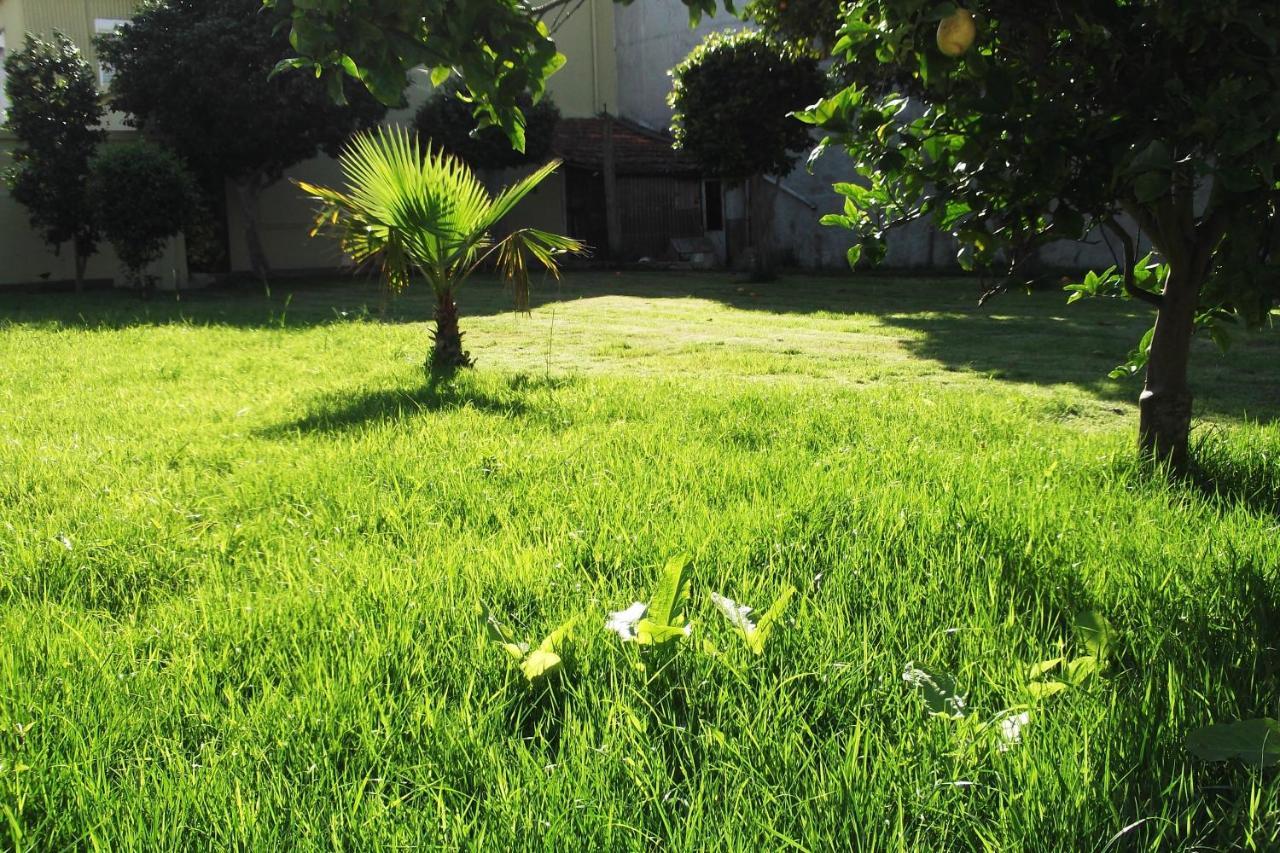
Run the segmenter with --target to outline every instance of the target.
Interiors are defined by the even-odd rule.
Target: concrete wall
[[[656,129],[666,129],[670,122],[671,111],[665,102],[671,87],[669,71],[682,60],[709,34],[717,31],[742,29],[745,25],[735,17],[722,11],[709,18],[704,17],[696,28],[690,28],[687,7],[679,0],[645,0],[616,8],[615,17],[616,46],[619,83],[619,114]]]
[[[571,7],[571,14],[558,23],[553,17],[548,23],[553,29],[553,37],[559,49],[567,58],[567,64],[548,82],[548,92],[565,117],[592,117],[606,110],[616,110],[620,96],[618,84],[618,65],[615,48],[615,7],[613,0],[586,0],[581,7]]]

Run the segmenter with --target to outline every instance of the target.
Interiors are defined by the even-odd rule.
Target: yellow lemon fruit
[[[965,53],[972,45],[976,36],[976,28],[973,16],[970,12],[964,9],[958,9],[939,23],[937,34],[937,45],[944,54],[951,57],[958,57]]]

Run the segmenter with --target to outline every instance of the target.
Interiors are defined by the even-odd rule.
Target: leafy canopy
[[[514,150],[509,139],[495,126],[472,132],[471,108],[459,98],[456,87],[445,86],[419,109],[415,118],[415,126],[420,136],[475,168],[511,168],[544,161],[551,153],[555,129],[560,119],[560,112],[548,97],[536,102],[528,95],[516,99],[526,119],[524,151]]]
[[[551,0],[539,6],[519,0],[297,0],[262,0],[263,4],[288,18],[292,26],[290,41],[299,56],[282,62],[281,69],[315,69],[337,93],[343,74],[359,80],[384,103],[396,104],[405,86],[406,74],[417,67],[429,68],[433,85],[440,85],[455,75],[462,84],[463,99],[472,105],[473,118],[480,128],[499,126],[517,150],[524,150],[526,119],[519,100],[528,94],[536,102],[544,93],[547,79],[564,65],[565,57],[558,52],[543,16],[574,0]],[[682,0],[694,21],[717,10],[717,0]]]
[[[40,232],[45,242],[56,248],[70,241],[81,258],[93,254],[99,236],[83,191],[91,157],[106,135],[100,126],[103,116],[94,71],[70,39],[57,30],[47,42],[28,33],[22,50],[5,58],[10,106],[6,127],[17,136],[19,144],[13,152],[13,166],[4,174],[14,199],[28,209],[32,226]]]
[[[291,166],[323,151],[334,155],[353,131],[377,123],[386,110],[358,86],[349,86],[347,105],[337,104],[323,82],[310,75],[279,75],[268,79],[275,65],[293,53],[287,31],[276,14],[263,9],[260,0],[170,0],[149,4],[117,33],[100,38],[99,55],[113,68],[111,107],[129,115],[132,123],[172,147],[201,176],[271,183]],[[401,91],[388,101],[398,102]]]
[[[989,0],[976,10],[978,41],[964,56],[948,59],[934,44],[936,26],[957,7],[927,0],[857,0],[847,5],[834,52],[855,82],[803,115],[853,155],[861,181],[837,185],[846,198],[845,211],[825,221],[856,230],[869,257],[882,257],[885,233],[896,224],[925,216],[961,240],[961,263],[968,267],[1016,259],[1055,239],[1079,240],[1099,226],[1125,258],[1097,290],[1160,302],[1160,288],[1174,275],[1191,282],[1200,326],[1231,318],[1260,324],[1278,295],[1280,235],[1280,3],[1242,0],[1085,0],[1069,3],[1026,3],[1021,0]],[[1139,230],[1163,256],[1162,279],[1140,288],[1135,271],[1148,268],[1136,255]]]
[[[810,128],[791,115],[822,96],[824,79],[816,60],[810,55],[756,30],[711,34],[672,70],[673,88],[668,101],[675,111],[671,125],[677,146],[691,152],[709,172],[728,178],[745,178],[763,174],[783,176],[791,171],[801,151],[811,147]]]
[[[751,0],[744,10],[744,17],[759,24],[764,30],[789,43],[818,51],[834,42],[833,36],[840,25],[841,0]]]

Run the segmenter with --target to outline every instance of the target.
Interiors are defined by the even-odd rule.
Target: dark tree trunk
[[[79,295],[84,292],[88,255],[84,253],[77,247],[75,259],[75,293]]]
[[[750,226],[754,254],[752,272],[752,280],[762,282],[772,281],[776,276],[773,254],[772,232],[778,187],[761,174],[751,178],[749,182]]]
[[[447,374],[459,369],[474,366],[469,353],[463,350],[461,333],[458,322],[458,309],[451,291],[445,291],[437,294],[437,302],[435,310],[435,321],[436,327],[433,334],[434,345],[427,366],[434,375]]]
[[[1166,284],[1151,343],[1145,386],[1140,398],[1139,446],[1144,457],[1169,465],[1176,470],[1183,470],[1187,463],[1192,404],[1188,378],[1189,357],[1200,284],[1193,273],[1174,267]]]
[[[84,293],[88,262],[96,250],[95,240],[83,233],[76,236],[72,242],[74,252],[75,280],[75,293],[80,294]]]
[[[247,253],[253,273],[265,284],[270,277],[270,266],[260,237],[258,204],[261,187],[256,178],[234,183],[236,194],[242,212]]]

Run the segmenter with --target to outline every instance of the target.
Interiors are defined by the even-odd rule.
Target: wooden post
[[[614,119],[606,110],[603,114],[604,125],[603,144],[603,175],[606,213],[607,247],[609,258],[615,262],[621,260],[622,248],[621,218],[618,194],[616,163],[614,147]]]

